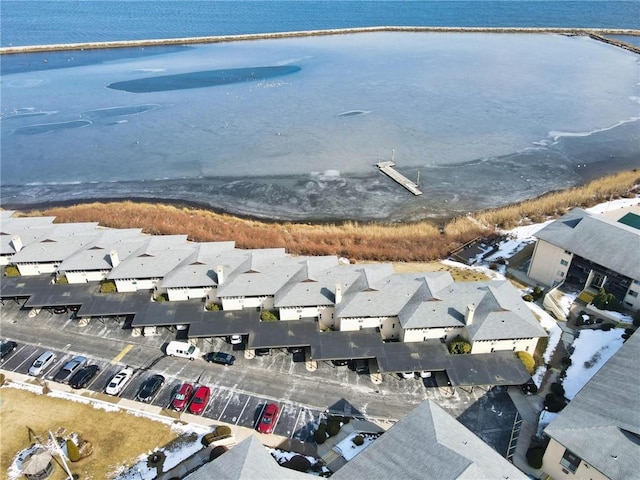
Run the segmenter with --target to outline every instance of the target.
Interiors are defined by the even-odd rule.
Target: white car
[[[134,373],[133,369],[130,367],[126,367],[116,374],[111,380],[105,389],[105,393],[112,395],[117,395],[121,392],[124,387],[132,377]]]
[[[402,378],[406,379],[410,379],[414,378],[414,372],[402,372],[401,374]]]
[[[34,362],[28,371],[29,375],[34,376],[39,376],[55,361],[56,357],[54,353],[50,351],[46,351],[39,356]]]
[[[240,335],[231,335],[229,338],[229,343],[233,344],[234,345],[241,344],[242,342],[242,336]]]
[[[420,377],[423,378],[430,378],[432,375],[431,371],[421,371],[420,373]]]

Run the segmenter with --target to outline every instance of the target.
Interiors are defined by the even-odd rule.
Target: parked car
[[[235,356],[224,352],[209,352],[204,357],[206,361],[226,365],[233,365],[235,361]]]
[[[143,402],[148,403],[152,400],[157,393],[164,384],[165,379],[162,375],[154,374],[145,380],[141,386],[136,396],[136,400]]]
[[[365,374],[369,372],[368,360],[364,359],[358,359],[353,362],[353,367],[356,373],[361,374]]]
[[[432,375],[431,371],[421,371],[420,373],[420,377],[423,378],[430,378]]]
[[[255,355],[258,356],[267,356],[271,354],[271,352],[269,348],[258,348],[260,349],[255,349]]]
[[[17,349],[17,342],[8,340],[3,342],[0,345],[0,361],[4,360],[4,359]]]
[[[262,414],[257,426],[257,431],[261,433],[268,434],[272,433],[279,416],[280,410],[279,405],[272,403],[268,403],[265,407]]]
[[[130,367],[126,367],[118,372],[116,375],[114,375],[109,383],[105,388],[105,393],[112,395],[118,395],[122,390],[126,384],[132,377],[134,373],[133,369]]]
[[[411,379],[415,377],[415,373],[413,372],[401,372],[400,376],[404,379]]]
[[[62,368],[57,372],[53,379],[55,382],[64,383],[69,383],[70,378],[78,371],[84,366],[87,360],[86,357],[80,356],[74,356],[71,360],[64,364]]]
[[[173,400],[171,404],[171,408],[177,411],[182,411],[186,408],[190,401],[194,390],[192,385],[188,383],[183,383],[180,387]]]
[[[232,345],[241,344],[242,342],[242,336],[240,335],[231,335],[228,339],[229,343],[234,344]]]
[[[190,403],[188,409],[189,413],[196,414],[202,414],[206,407],[209,400],[210,394],[210,388],[205,386],[199,386],[196,390]]]
[[[56,314],[63,314],[68,312],[66,311],[68,311],[66,306],[57,306],[53,308],[53,313]]]
[[[33,363],[28,372],[32,376],[38,376],[44,373],[47,368],[52,365],[56,358],[56,355],[50,351],[46,351],[39,356]]]
[[[69,381],[70,386],[75,389],[85,388],[89,383],[97,374],[100,370],[100,366],[94,364],[93,365],[89,365],[76,372]]]
[[[339,367],[343,366],[347,366],[349,362],[347,361],[349,360],[339,359],[337,360],[331,360],[331,362],[334,366]]]
[[[166,354],[170,356],[176,356],[193,360],[200,355],[200,351],[198,347],[188,342],[174,341],[170,341],[166,348]]]

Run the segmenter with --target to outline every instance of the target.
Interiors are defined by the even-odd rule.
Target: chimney
[[[15,235],[11,238],[11,243],[16,253],[20,251],[23,247],[23,244],[20,237],[21,236]]]
[[[342,299],[342,285],[340,284],[336,284],[335,287],[335,303],[336,305],[340,303]]]
[[[216,269],[217,281],[218,285],[222,285],[224,281],[224,269],[222,265],[220,265],[216,267]]]
[[[111,250],[109,255],[111,264],[113,269],[119,265],[120,261],[116,250]]]
[[[465,322],[467,326],[469,326],[473,324],[473,320],[475,312],[475,305],[471,303],[467,305],[466,309]]]

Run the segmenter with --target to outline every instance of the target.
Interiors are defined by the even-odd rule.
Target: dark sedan
[[[5,341],[0,344],[0,360],[3,360],[13,352],[17,347],[17,343],[13,341]]]
[[[147,403],[149,403],[157,393],[163,385],[166,379],[161,375],[156,374],[148,378],[141,386],[136,397],[136,400]]]
[[[89,365],[76,372],[70,379],[69,384],[72,388],[76,389],[85,388],[89,383],[97,374],[100,370],[100,367],[97,365]]]
[[[53,379],[55,382],[64,383],[68,383],[71,377],[78,371],[83,367],[86,362],[86,358],[81,356],[75,356],[62,367],[56,374]]]
[[[209,352],[204,357],[206,361],[225,365],[233,365],[235,361],[235,356],[224,352]]]

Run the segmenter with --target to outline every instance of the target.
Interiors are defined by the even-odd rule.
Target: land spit
[[[281,32],[262,34],[229,35],[197,37],[98,42],[1,47],[0,55],[57,51],[141,47],[194,44],[217,43],[285,38],[379,32],[423,32],[446,33],[505,33],[528,34],[555,34],[580,36],[587,36],[640,54],[640,47],[615,39],[607,38],[603,35],[619,35],[640,36],[640,30],[632,29],[574,28],[550,28],[490,27],[416,27],[383,26],[375,27]]]

